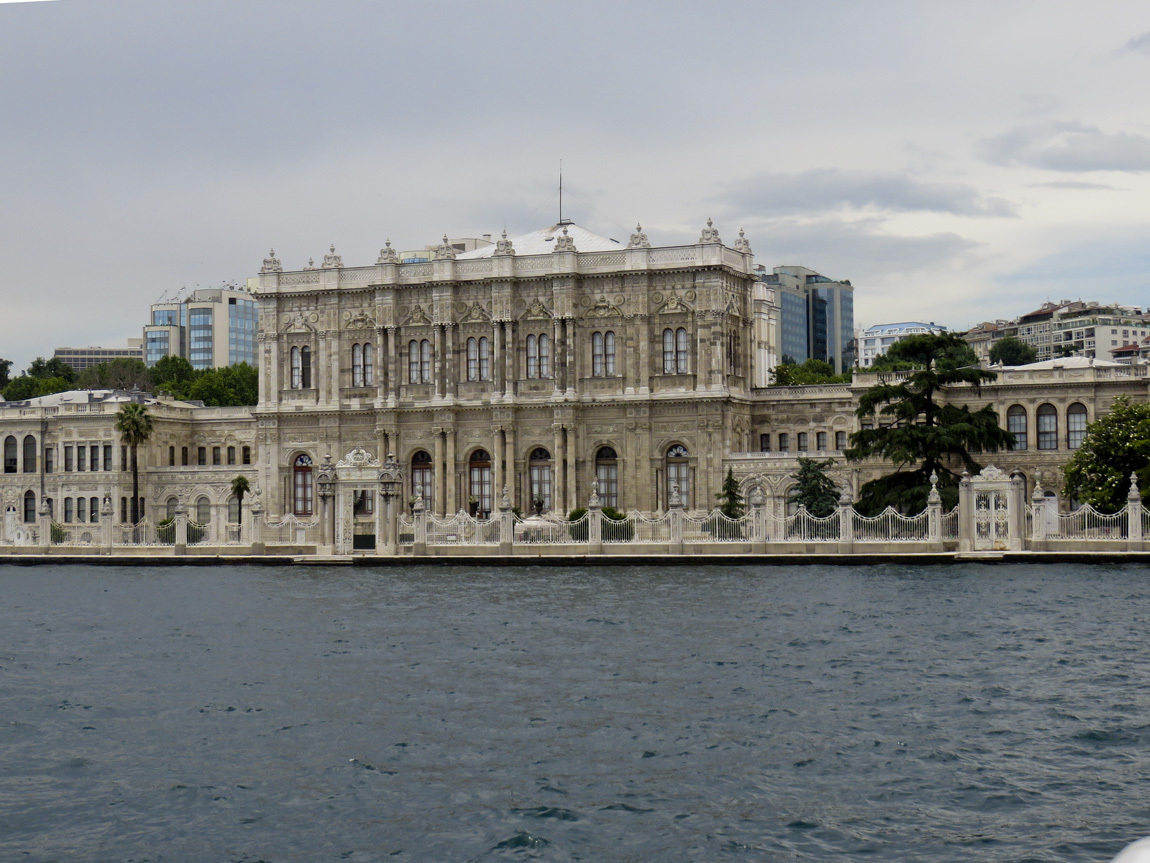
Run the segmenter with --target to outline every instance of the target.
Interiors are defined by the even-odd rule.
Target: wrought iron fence
[[[1128,534],[1127,527],[1127,507],[1114,514],[1100,513],[1087,503],[1073,512],[1065,514],[1058,514],[1051,525],[1052,532],[1048,533],[1048,538],[1059,539],[1094,540],[1125,540]]]
[[[718,509],[702,517],[683,515],[683,542],[688,543],[742,541],[751,539],[751,521],[749,515],[734,519],[728,517]]]
[[[851,509],[853,534],[854,541],[871,542],[895,542],[926,541],[929,537],[929,516],[926,510],[915,516],[904,516],[891,507],[887,507],[882,513],[873,517],[863,516]]]

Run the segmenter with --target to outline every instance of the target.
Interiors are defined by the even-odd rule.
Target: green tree
[[[729,518],[738,519],[744,515],[743,497],[739,489],[738,483],[734,477],[732,468],[728,468],[721,490],[716,496],[720,503],[720,511]]]
[[[29,376],[42,379],[62,378],[69,384],[75,383],[78,376],[74,368],[56,356],[46,360],[42,357],[37,357],[29,366],[25,373]]]
[[[771,386],[793,386],[848,382],[852,379],[850,373],[835,375],[833,366],[827,362],[815,359],[809,359],[798,365],[786,358],[771,370]]]
[[[258,370],[244,362],[236,365],[206,370],[188,388],[188,398],[202,401],[207,406],[249,406],[258,404]]]
[[[0,358],[0,391],[10,382],[10,370],[12,365],[12,361]]]
[[[250,483],[247,477],[243,475],[237,475],[232,481],[230,486],[232,494],[238,498],[239,504],[238,524],[242,524],[242,510],[243,500],[245,496],[250,490]]]
[[[1090,425],[1082,444],[1064,467],[1064,493],[1105,512],[1116,512],[1126,505],[1131,473],[1136,474],[1144,502],[1150,504],[1150,404],[1133,402],[1125,395],[1114,399],[1109,413]]]
[[[952,507],[957,504],[959,472],[963,469],[975,474],[982,468],[971,453],[995,452],[1012,444],[1015,437],[998,425],[997,415],[989,403],[976,411],[950,404],[940,404],[938,400],[944,387],[967,384],[978,394],[981,384],[996,379],[996,374],[979,368],[973,351],[955,333],[914,335],[901,340],[888,349],[889,362],[910,369],[896,374],[880,372],[879,382],[861,395],[856,413],[862,423],[871,425],[851,434],[851,445],[844,455],[853,462],[876,457],[896,466],[895,472],[863,484],[856,507],[862,512],[874,514],[889,505],[904,513],[917,513],[926,506],[931,472],[939,475],[939,490],[945,505]]]
[[[797,460],[799,468],[793,476],[797,483],[788,494],[788,503],[801,504],[810,513],[820,518],[825,518],[837,509],[839,498],[839,490],[830,477],[825,473],[834,463],[832,458],[822,462],[800,456]]]
[[[81,372],[77,381],[77,387],[84,389],[97,389],[150,390],[152,386],[152,375],[141,360],[127,357],[117,357],[107,362],[90,367]]]
[[[64,379],[59,377],[53,378],[38,378],[27,375],[22,375],[10,381],[3,391],[4,398],[9,401],[25,400],[68,390],[71,385]]]
[[[1032,363],[1037,360],[1037,349],[1012,336],[1007,336],[994,344],[990,350],[989,357],[991,363],[1000,363],[1006,366],[1018,366]]]
[[[152,418],[143,404],[132,402],[123,405],[116,416],[115,429],[120,432],[123,443],[130,448],[130,459],[132,475],[131,520],[133,525],[139,522],[138,447],[150,438],[153,428]]]
[[[180,356],[168,355],[156,362],[151,370],[154,391],[164,391],[179,399],[189,399],[189,390],[191,385],[201,373],[194,368],[188,360]]]

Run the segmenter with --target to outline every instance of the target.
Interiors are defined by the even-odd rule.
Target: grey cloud
[[[1141,172],[1150,170],[1150,137],[1126,132],[1108,133],[1080,123],[1060,122],[1017,127],[987,140],[982,145],[983,158],[992,163],[1005,166],[1020,165],[1062,172],[1114,171]]]
[[[1041,188],[1052,188],[1074,190],[1101,190],[1126,191],[1111,185],[1080,181],[1063,180],[1065,181],[1054,181],[1030,184],[1032,187]]]
[[[775,216],[828,212],[844,208],[877,210],[891,212],[935,212],[978,217],[1016,215],[1013,205],[1004,199],[984,196],[974,187],[958,184],[922,182],[904,174],[831,169],[821,168],[792,174],[780,173],[761,173],[729,189],[723,200],[764,215]]]
[[[1126,49],[1150,55],[1150,31],[1130,39],[1126,45]]]

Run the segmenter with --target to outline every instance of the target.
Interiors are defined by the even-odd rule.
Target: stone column
[[[101,543],[102,549],[104,553],[111,553],[113,542],[113,509],[110,495],[105,495],[102,501],[100,512],[101,519],[100,523]]]
[[[844,486],[838,502],[839,531],[838,554],[853,554],[853,503],[849,488]]]
[[[262,504],[261,492],[258,486],[253,490],[249,511],[249,536],[251,555],[261,555],[265,553],[266,548],[262,535],[263,520],[264,512]]]
[[[52,546],[51,530],[52,520],[52,516],[46,502],[42,497],[40,507],[38,511],[37,525],[38,535],[37,545],[38,549],[41,553],[50,553]]]
[[[974,497],[969,473],[964,471],[959,484],[959,552],[966,552],[972,551],[974,547],[975,523]]]
[[[1020,551],[1024,549],[1026,504],[1025,481],[1021,474],[1016,471],[1011,475],[1009,493],[1009,549],[1013,551]]]
[[[434,343],[433,348],[434,354],[432,371],[434,384],[434,394],[437,399],[443,398],[444,392],[444,380],[443,371],[445,346],[446,340],[443,326],[437,324],[434,329]]]
[[[502,429],[497,427],[494,431],[491,453],[492,457],[492,486],[493,490],[501,489],[505,487],[505,481],[503,477],[503,434]]]
[[[1130,487],[1127,497],[1127,505],[1126,509],[1128,525],[1127,550],[1134,551],[1141,551],[1143,542],[1141,493],[1137,481],[1136,473],[1132,473],[1130,477]]]
[[[403,377],[404,369],[400,358],[401,342],[398,338],[398,327],[387,327],[387,341],[389,352],[386,361],[388,368],[388,387],[387,398],[389,407],[395,407],[398,402]],[[407,346],[403,346],[404,351]]]
[[[565,380],[566,394],[575,394],[578,374],[577,361],[574,343],[575,320],[569,318],[563,320],[564,330]]]
[[[456,443],[454,426],[445,429],[446,444],[447,476],[446,474],[447,491],[446,507],[443,511],[444,515],[457,512],[461,507],[457,500],[456,463]]]
[[[577,445],[575,423],[573,422],[566,430],[565,452],[566,468],[566,507],[569,511],[577,506],[577,476],[576,472],[577,456]]]
[[[504,391],[505,375],[503,364],[503,323],[494,321],[493,326],[491,365],[492,391],[496,397]]]
[[[413,505],[414,536],[413,555],[418,556],[424,556],[427,552],[427,527],[426,514],[421,492],[417,488],[415,501]]]
[[[456,329],[454,324],[445,324],[446,361],[444,367],[444,393],[449,397],[457,395],[457,382],[459,378],[459,358],[456,351],[455,342]]]
[[[1046,530],[1047,526],[1046,511],[1046,498],[1040,483],[1036,480],[1031,499],[1031,504],[1033,512],[1030,540],[1030,550],[1046,550]]]
[[[501,555],[509,555],[513,554],[514,530],[514,516],[507,488],[505,484],[502,488],[501,497],[498,508],[499,512],[500,536],[499,550]]]
[[[598,492],[598,481],[593,481],[591,485],[592,489],[588,504],[588,545],[587,554],[602,554],[602,517],[601,504]]]
[[[767,537],[766,528],[765,499],[761,486],[755,485],[751,490],[748,497],[748,501],[750,505],[751,549],[753,554],[765,554]]]
[[[673,483],[668,492],[668,514],[670,521],[670,534],[669,553],[675,555],[682,555],[684,551],[683,532],[683,500],[677,483]]]
[[[317,476],[317,482],[321,503],[320,532],[320,543],[316,553],[330,555],[334,552],[333,517],[337,518],[341,516],[337,508],[333,506],[334,483],[336,478],[334,466],[330,455],[326,455]]]
[[[186,553],[188,538],[188,511],[184,501],[181,497],[177,502],[174,519],[174,528],[175,532],[173,550],[175,555],[182,555]]]
[[[941,497],[937,488],[937,474],[933,472],[930,477],[931,483],[931,490],[928,496],[927,506],[928,522],[928,539],[934,551],[943,551],[943,545],[941,525],[942,511]]]
[[[445,512],[444,508],[447,498],[446,490],[449,472],[445,458],[445,442],[446,434],[441,427],[433,430],[435,435],[435,469],[434,473],[435,497],[433,504],[437,513],[442,516]],[[422,492],[417,493],[422,497]]]
[[[516,448],[515,425],[513,421],[505,431],[507,466],[504,485],[510,489],[510,506],[515,507],[518,493],[518,478],[516,474]]]
[[[565,462],[563,456],[563,426],[559,423],[553,423],[554,447],[552,454],[552,461],[554,465],[553,490],[553,500],[558,506],[562,506],[566,499],[566,489],[563,479],[563,466]],[[528,488],[527,497],[527,506],[525,510],[530,509],[532,502],[532,491]]]
[[[379,486],[380,504],[376,512],[376,552],[394,556],[398,549],[398,511],[403,489],[403,476],[393,452],[389,452],[379,475]]]

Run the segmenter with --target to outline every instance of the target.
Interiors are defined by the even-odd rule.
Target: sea
[[[655,566],[0,566],[0,860],[267,863],[343,861],[1011,861],[1108,861],[1129,842],[1150,834],[1150,568],[1138,565],[1039,565],[697,566]]]

